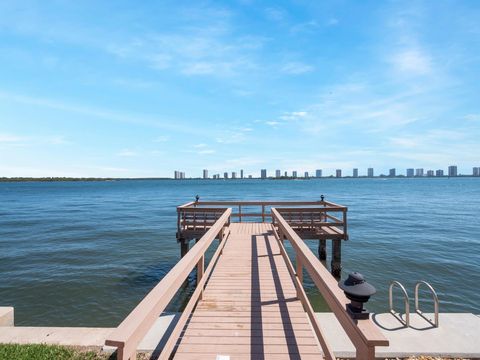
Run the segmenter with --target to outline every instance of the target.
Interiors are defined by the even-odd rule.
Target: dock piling
[[[320,239],[319,242],[318,252],[318,256],[320,260],[325,260],[327,259],[326,246],[326,240],[324,239]]]
[[[339,278],[341,275],[341,241],[343,240],[332,240],[332,253],[331,268],[331,272],[334,277]]]
[[[189,249],[189,244],[188,240],[184,239],[180,239],[181,257],[182,258],[188,253]]]

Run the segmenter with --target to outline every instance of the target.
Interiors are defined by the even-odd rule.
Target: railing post
[[[375,346],[369,346],[366,344],[357,344],[356,349],[356,360],[374,360],[375,358]]]
[[[200,259],[197,264],[197,285],[198,285],[202,278],[204,273],[204,267],[205,263],[204,262],[205,256],[203,255]],[[200,301],[201,300],[203,296],[203,288],[202,290],[199,297]]]
[[[241,205],[238,206],[239,212],[239,221],[241,224],[242,220]]]
[[[299,280],[300,284],[303,284],[303,267],[301,259],[297,253],[296,258],[296,273]]]
[[[262,204],[262,222],[265,222],[265,204]]]

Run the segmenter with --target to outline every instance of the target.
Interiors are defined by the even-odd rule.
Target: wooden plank
[[[199,302],[184,331],[175,354],[175,358],[208,358],[212,354],[245,355],[250,359],[258,357],[281,359],[304,358],[308,355],[314,355],[317,359],[321,358],[321,350],[311,324],[298,297],[294,283],[281,253],[271,224],[241,222],[229,224],[230,236],[204,290],[203,299]]]
[[[319,354],[318,347],[317,345],[310,345],[290,344],[286,345],[248,344],[198,344],[192,343],[184,344],[181,342],[177,350],[177,353],[201,353],[212,352],[218,354],[250,354],[254,360],[256,355],[267,354]]]

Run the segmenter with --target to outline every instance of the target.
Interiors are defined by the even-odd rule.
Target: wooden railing
[[[302,230],[306,231],[310,228],[322,226],[328,226],[327,230],[331,231],[332,235],[340,238],[347,239],[347,207],[343,206],[327,201],[322,200],[320,201],[198,201],[190,202],[181,206],[177,207],[177,237],[181,237],[182,232],[188,231],[199,232],[204,231],[210,227],[228,206],[232,208],[232,212],[231,217],[241,222],[247,218],[254,218],[261,219],[261,222],[270,221],[271,216],[270,211],[271,207],[275,206],[280,212],[284,214],[288,222],[298,230]],[[251,211],[251,207],[260,207],[259,211]],[[332,215],[335,213],[342,213],[341,218]],[[249,212],[245,212],[245,208],[248,208]]]
[[[303,267],[307,271],[311,278],[350,339],[356,348],[356,359],[369,359],[371,360],[375,358],[375,346],[389,346],[388,341],[370,319],[362,320],[353,320],[346,310],[346,305],[350,302],[342,291],[338,286],[337,280],[331,275],[296,232],[292,228],[280,213],[278,209],[272,208],[272,219],[274,226],[277,230],[279,239],[287,239],[291,244],[295,252],[296,262],[296,274],[300,284],[302,279]],[[323,347],[322,339],[324,340],[322,334],[317,334],[319,340]],[[327,358],[333,355],[326,353]]]
[[[137,346],[170,302],[182,284],[195,267],[197,268],[197,284],[196,288],[167,341],[160,355],[160,359],[168,359],[183,328],[197,301],[201,299],[204,287],[209,275],[222,251],[225,242],[226,234],[224,233],[225,227],[230,221],[232,209],[223,209],[223,213],[218,219],[194,246],[149,293],[112,333],[106,341],[106,345],[117,347],[117,359],[124,360],[135,358]],[[210,261],[206,271],[204,268],[206,251],[218,236],[221,242]]]

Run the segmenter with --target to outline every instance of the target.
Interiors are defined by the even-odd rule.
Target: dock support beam
[[[181,253],[181,258],[182,258],[188,253],[189,249],[189,241],[185,239],[180,239]]]
[[[326,240],[322,239],[324,240],[319,240],[318,255],[319,259],[322,260],[326,260],[327,256],[326,251]]]
[[[341,275],[341,241],[343,240],[332,240],[332,253],[331,268],[331,272],[333,276],[339,278]]]

